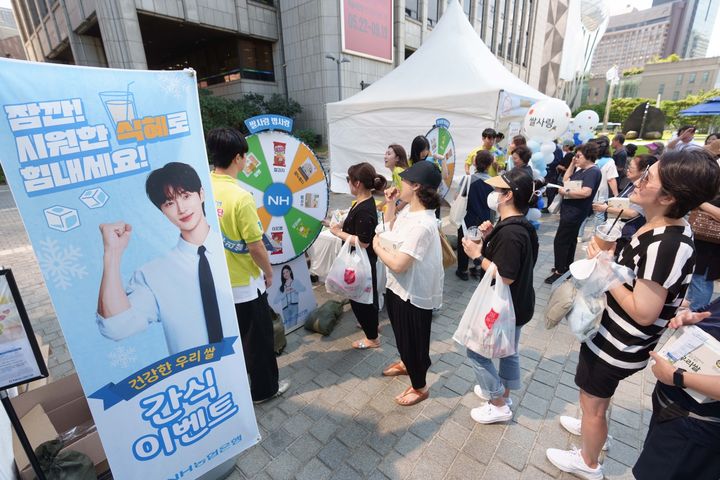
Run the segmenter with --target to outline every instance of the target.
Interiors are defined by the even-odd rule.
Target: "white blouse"
[[[438,228],[434,210],[427,210],[410,212],[409,207],[400,211],[396,218],[391,231],[384,234],[391,241],[402,242],[398,251],[410,255],[414,260],[405,272],[397,273],[387,269],[387,288],[392,291],[404,301],[410,300],[412,304],[421,309],[436,309],[441,307],[443,290],[444,272],[442,261],[442,252]]]

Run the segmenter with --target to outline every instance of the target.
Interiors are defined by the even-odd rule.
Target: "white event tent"
[[[343,101],[327,104],[329,151],[331,163],[331,191],[348,193],[345,177],[349,166],[364,161],[372,163],[379,172],[391,178],[383,163],[383,154],[390,143],[398,143],[404,146],[408,153],[413,137],[427,133],[439,117],[450,121],[450,131],[456,146],[456,175],[463,173],[462,163],[471,150],[480,145],[482,129],[489,127],[499,128],[506,134],[517,133],[523,117],[533,102],[547,97],[518,78],[501,64],[482,41],[469,22],[457,0],[450,0],[446,11],[427,39],[416,52],[396,68],[366,89]]]

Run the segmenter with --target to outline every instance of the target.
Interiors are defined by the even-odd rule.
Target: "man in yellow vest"
[[[493,163],[488,169],[487,173],[492,177],[498,175],[501,171],[505,169],[506,163],[505,156],[494,146],[497,134],[495,130],[491,128],[486,128],[482,133],[482,145],[470,152],[465,161],[465,172],[467,175],[471,174],[471,169],[478,151],[482,150],[486,150],[490,151],[495,159]]]

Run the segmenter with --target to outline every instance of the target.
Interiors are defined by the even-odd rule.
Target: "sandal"
[[[396,398],[396,403],[402,406],[411,406],[421,402],[425,400],[429,397],[429,390],[424,391],[424,392],[413,389],[415,388],[410,387],[404,394],[401,398]],[[410,395],[414,395],[414,398],[407,399]]]
[[[352,348],[362,350],[370,348],[377,348],[380,346],[380,342],[378,340],[376,344],[371,343],[367,343],[370,341],[363,339],[364,340],[359,340],[352,342]]]
[[[402,360],[394,363],[389,366],[382,372],[384,376],[391,376],[408,375],[407,368],[402,364]]]

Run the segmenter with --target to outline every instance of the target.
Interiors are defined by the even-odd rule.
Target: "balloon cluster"
[[[551,98],[534,103],[524,118],[523,129],[527,139],[527,145],[532,154],[529,164],[532,168],[534,180],[542,180],[547,174],[547,167],[554,159],[554,153],[557,147],[553,140],[561,138],[565,135],[571,120],[571,111],[565,102],[555,98]],[[537,208],[531,208],[526,216],[535,227],[539,229],[540,209],[542,204],[540,199]]]

